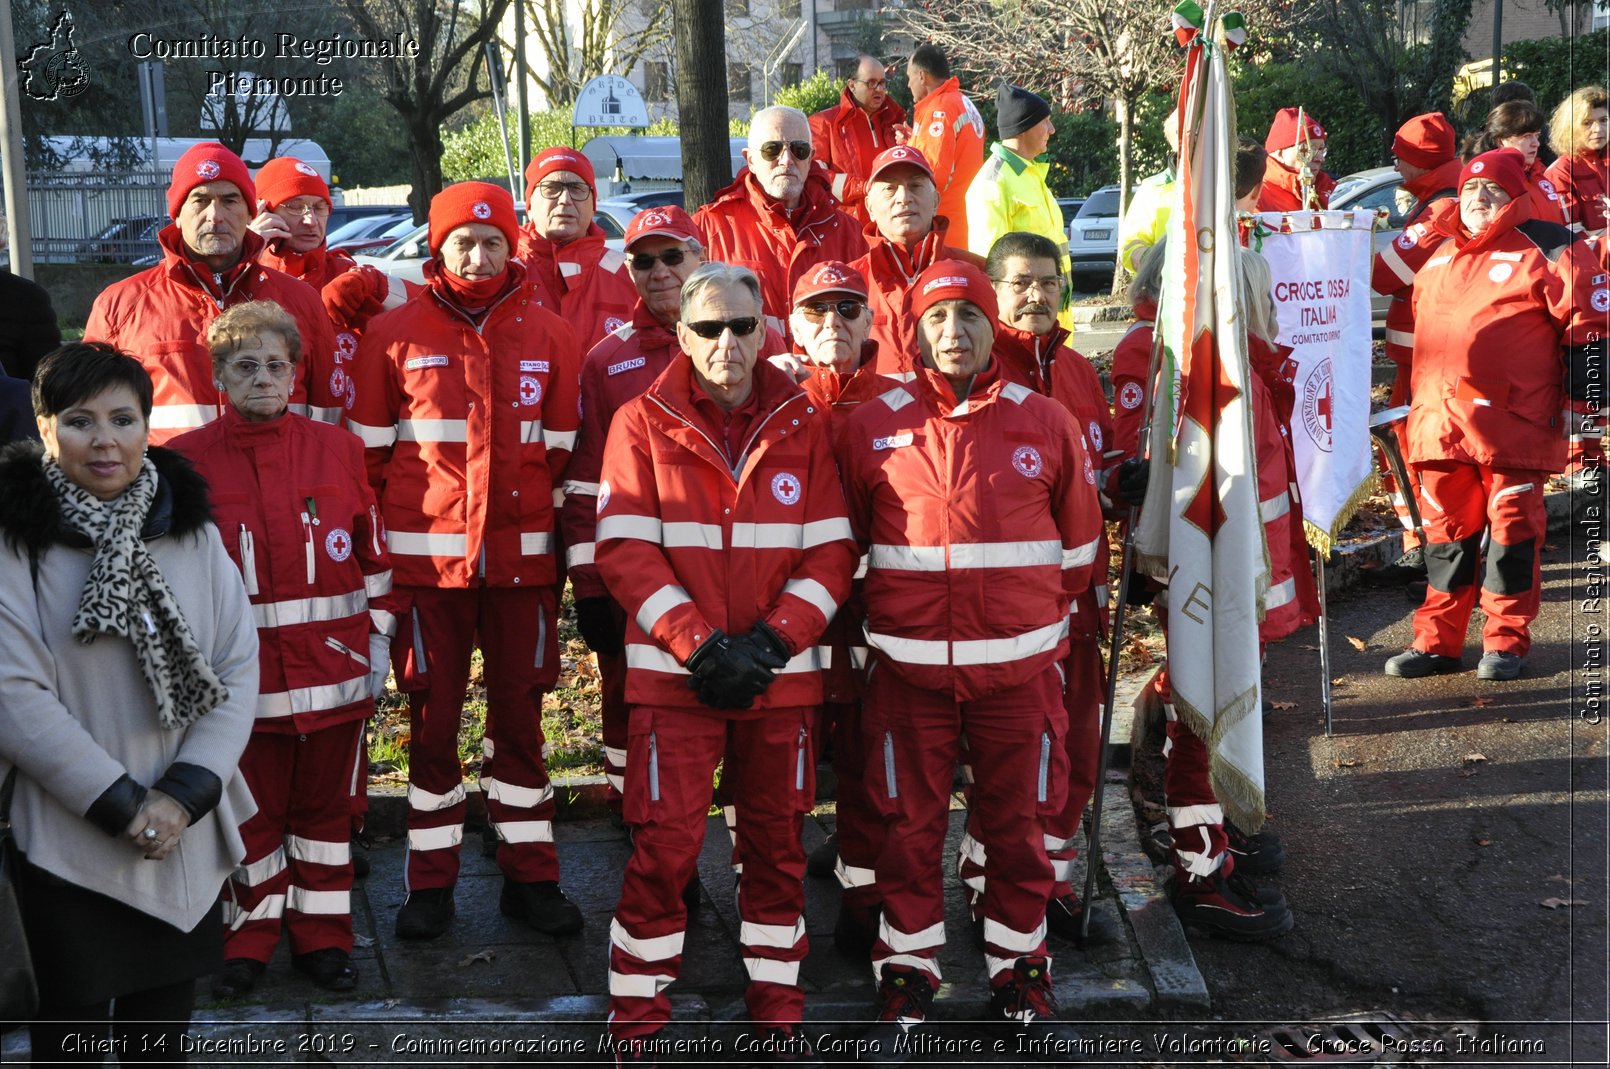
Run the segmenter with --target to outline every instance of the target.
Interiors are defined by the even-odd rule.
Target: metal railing
[[[30,173],[28,180],[28,205],[35,262],[76,262],[131,263],[160,254],[155,234],[167,223],[166,192],[172,175],[154,171],[96,171],[86,172]]]

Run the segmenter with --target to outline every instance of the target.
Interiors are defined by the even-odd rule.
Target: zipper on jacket
[[[728,467],[733,480],[737,482],[750,448],[771,419],[789,405],[808,395],[801,393],[789,397],[775,409],[765,415],[755,429],[738,455],[736,464]],[[660,408],[709,444],[716,456],[726,460],[725,452],[706,434],[689,420],[652,393],[644,394],[655,402]]]
[[[248,595],[256,595],[260,592],[255,567],[255,557],[252,533],[248,529],[245,524],[240,524],[239,548],[243,578]]]
[[[332,636],[327,636],[324,643],[329,647],[343,653],[367,670],[370,666],[369,658],[359,654],[348,646]]]
[[[484,580],[486,575],[486,549],[484,539],[479,549],[477,567],[477,577]]]
[[[887,797],[891,799],[899,797],[896,778],[892,731],[886,731],[884,735],[883,752],[884,765],[887,788]]]
[[[1049,763],[1051,747],[1051,739],[1049,733],[1042,732],[1037,782],[1037,801],[1042,803],[1047,800]]]
[[[806,727],[801,726],[798,736],[796,763],[796,791],[804,792],[805,787],[806,755],[807,731]]]
[[[410,607],[412,626],[412,639],[416,668],[416,672],[423,672],[426,661],[426,653],[423,638],[420,617],[417,607]]]
[[[312,521],[308,512],[304,510],[301,515],[305,538],[306,581],[310,585],[315,582],[315,560],[314,537]]]
[[[660,801],[660,784],[657,754],[657,737],[655,732],[651,731],[649,737],[649,789],[651,801]]]
[[[545,610],[539,606],[537,614],[537,628],[536,647],[533,666],[539,669],[544,667],[545,661],[545,651],[547,624]]]
[[[377,556],[383,552],[382,539],[381,533],[382,529],[376,505],[369,505],[368,510],[371,526],[371,535],[372,549]]]

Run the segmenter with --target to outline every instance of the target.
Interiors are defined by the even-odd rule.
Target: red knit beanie
[[[596,174],[590,160],[580,152],[566,146],[558,146],[544,150],[529,163],[526,172],[525,202],[529,207],[537,184],[550,174],[560,171],[566,171],[576,174],[584,180],[596,199]]]
[[[451,231],[463,225],[482,223],[497,227],[507,239],[512,256],[518,240],[518,221],[512,196],[507,189],[490,183],[467,181],[450,185],[432,199],[429,212],[429,246],[433,256],[437,255],[443,242]]]
[[[1265,148],[1267,152],[1272,153],[1291,148],[1301,143],[1303,136],[1298,124],[1298,108],[1288,107],[1277,112],[1266,137]],[[1303,112],[1303,118],[1307,128],[1307,137],[1311,140],[1321,140],[1327,137],[1324,129],[1311,113]]]
[[[257,198],[266,203],[271,211],[290,199],[302,196],[318,196],[333,207],[328,187],[313,166],[297,158],[287,156],[271,159],[256,174]]]
[[[190,191],[200,185],[216,181],[228,181],[238,187],[252,215],[256,214],[256,190],[248,168],[238,155],[218,142],[201,142],[188,149],[175,164],[172,181],[167,192],[167,204],[170,217],[177,220],[181,208]]]
[[[939,301],[955,298],[967,300],[983,310],[992,324],[999,318],[998,303],[994,289],[985,273],[975,265],[964,261],[950,259],[935,262],[918,276],[911,288],[912,316],[919,317]]]
[[[1394,136],[1393,155],[1413,166],[1429,171],[1449,162],[1455,157],[1457,136],[1455,130],[1440,112],[1415,116],[1402,125]]]
[[[1525,163],[1523,154],[1515,148],[1500,148],[1480,155],[1466,163],[1459,176],[1460,190],[1471,178],[1482,178],[1496,182],[1513,199],[1523,196],[1526,190]]]

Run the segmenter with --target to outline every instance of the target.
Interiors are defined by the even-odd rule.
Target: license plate
[[[1096,230],[1084,230],[1082,233],[1085,241],[1103,241],[1111,239],[1112,231],[1109,229],[1100,229]]]

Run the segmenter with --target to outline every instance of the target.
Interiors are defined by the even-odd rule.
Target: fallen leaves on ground
[[[1475,846],[1486,847],[1491,845],[1491,840],[1487,838],[1479,837],[1474,839]]]
[[[1555,897],[1550,897],[1542,900],[1539,904],[1544,908],[1553,910],[1564,907],[1566,908],[1589,905],[1585,900],[1575,899],[1562,899]]]
[[[1489,759],[1485,755],[1479,752],[1472,752],[1464,755],[1461,762],[1467,766],[1472,766],[1484,763]]]
[[[1359,759],[1349,756],[1339,756],[1334,759],[1335,766],[1341,768],[1350,768],[1357,767],[1360,763]]]
[[[1270,701],[1270,707],[1275,710],[1290,710],[1298,707],[1298,703],[1291,701]]]
[[[1491,706],[1494,702],[1494,698],[1483,696],[1477,696],[1469,700],[1469,705],[1476,708]]]
[[[1355,649],[1362,652],[1368,650],[1368,643],[1364,640],[1354,636],[1348,635],[1345,638]]]
[[[464,968],[469,967],[478,962],[482,962],[490,964],[495,958],[495,953],[490,949],[479,951],[464,958],[457,963],[459,968]]]

